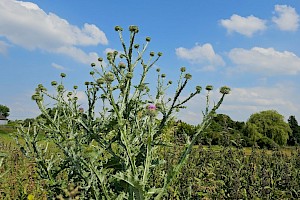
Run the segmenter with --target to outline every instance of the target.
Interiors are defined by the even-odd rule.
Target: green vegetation
[[[210,109],[210,93],[214,87],[210,85],[206,86],[206,107],[203,113],[203,121],[195,126],[174,119],[173,114],[185,108],[185,103],[201,92],[202,88],[198,86],[184,99],[179,98],[192,77],[182,66],[173,97],[166,93],[173,81],[166,81],[166,75],[157,70],[157,83],[155,92],[147,82],[147,76],[162,54],[146,51],[151,38],[147,37],[142,48],[134,40],[139,31],[137,26],[129,26],[130,35],[128,45],[124,40],[121,26],[114,28],[118,32],[123,50],[108,53],[106,61],[100,57],[98,65],[91,63],[91,73],[92,81],[85,82],[86,92],[88,99],[88,108],[85,112],[78,103],[77,86],[69,91],[62,85],[67,74],[61,73],[61,81],[52,81],[51,85],[55,88],[55,94],[48,93],[47,89],[40,84],[32,98],[37,104],[42,114],[34,119],[27,119],[20,123],[10,123],[0,128],[0,199],[127,199],[131,200],[162,199],[300,199],[300,150],[296,147],[285,148],[286,145],[298,145],[300,129],[294,115],[289,118],[288,123],[284,122],[283,116],[272,110],[252,114],[246,123],[233,121],[228,115],[215,113],[231,90],[225,86],[220,89],[221,97],[214,106]],[[17,139],[16,144],[10,135]],[[47,102],[52,102],[52,106]]]
[[[8,117],[9,115],[10,110],[7,106],[3,105],[0,105],[0,115],[5,116],[3,117]]]

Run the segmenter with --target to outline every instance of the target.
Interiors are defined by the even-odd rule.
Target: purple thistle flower
[[[148,104],[148,110],[153,111],[157,110],[156,109],[156,106],[154,104],[150,104],[149,106]]]

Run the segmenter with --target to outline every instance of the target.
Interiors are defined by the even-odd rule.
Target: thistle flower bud
[[[154,52],[150,52],[150,56],[154,57],[153,56],[156,54]]]
[[[113,56],[113,53],[112,52],[108,52],[107,55],[107,60],[110,60],[108,61],[112,60]]]
[[[58,85],[57,89],[60,93],[61,92],[64,90],[64,86],[62,85]]]
[[[131,72],[129,72],[126,74],[126,78],[130,79],[133,78],[133,73]]]
[[[96,73],[94,71],[90,71],[90,75],[94,75]]]
[[[139,31],[138,26],[132,25],[130,26],[129,27],[129,31],[131,32],[138,33]]]
[[[171,85],[172,83],[171,79],[169,82],[168,80],[168,84]]]
[[[160,72],[160,68],[157,68],[156,71],[159,72]]]
[[[116,55],[118,54],[118,51],[114,51],[113,54]]]
[[[162,56],[162,52],[158,52],[157,54],[159,57]]]
[[[62,78],[66,77],[66,74],[65,73],[61,73],[60,75]]]
[[[190,80],[192,77],[192,75],[188,73],[186,74],[185,74],[184,78],[188,80]]]
[[[201,86],[196,86],[196,93],[200,94],[199,93],[201,92],[202,88]]]
[[[103,58],[99,57],[98,60],[100,62],[104,61],[103,60]]]
[[[119,68],[121,69],[125,69],[126,68],[126,64],[122,62],[119,63]]]
[[[40,95],[36,93],[34,94],[33,94],[31,98],[33,98],[31,99],[37,101],[39,99]]]
[[[97,65],[95,63],[91,63],[91,67],[95,67]]]
[[[181,67],[180,70],[181,72],[185,72],[186,70],[186,68],[185,67]]]
[[[89,82],[87,81],[84,83],[87,87],[89,84]]]
[[[139,47],[139,44],[135,44],[134,47],[136,49],[140,48]]]
[[[151,38],[150,37],[146,37],[146,41],[149,42],[151,41]]]
[[[75,85],[75,86],[72,87],[74,88],[75,90],[79,87]]]
[[[68,92],[67,96],[71,96],[72,94],[72,92]]]
[[[164,78],[166,77],[166,74],[161,74],[161,77]]]
[[[215,88],[211,85],[208,85],[204,88],[208,91],[210,91],[214,89]]]
[[[115,31],[123,31],[122,27],[120,26],[115,26]]]
[[[57,82],[56,81],[52,81],[51,84],[52,86],[56,86],[57,84]]]
[[[104,75],[104,77],[105,81],[109,82],[113,82],[115,78],[113,73],[109,72],[108,73]]]
[[[224,86],[220,88],[220,93],[225,94],[229,94],[231,90],[229,87],[225,86]]]
[[[75,95],[74,100],[77,101],[78,99],[77,95],[76,97]]]

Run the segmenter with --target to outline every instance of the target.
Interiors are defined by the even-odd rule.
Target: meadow
[[[170,185],[165,199],[300,199],[300,149],[294,148],[282,148],[275,150],[264,150],[256,148],[242,148],[215,146],[209,146],[195,145],[185,167],[179,175],[177,180]],[[43,182],[39,177],[36,171],[36,165],[34,161],[24,156],[15,142],[14,137],[15,128],[2,126],[0,129],[0,155],[2,160],[2,164],[0,170],[1,179],[0,184],[0,199],[47,199],[47,191]],[[159,156],[164,158],[167,162],[162,167],[166,171],[176,163],[180,155],[180,144],[172,147],[165,147],[161,149]],[[80,190],[70,183],[64,195],[58,196],[57,199],[75,199],[80,197]],[[151,172],[150,182],[153,187],[161,187],[163,183],[160,173],[162,169],[157,169]],[[57,149],[53,149],[50,151],[57,151]]]

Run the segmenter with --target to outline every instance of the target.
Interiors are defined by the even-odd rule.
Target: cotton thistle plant
[[[180,97],[193,75],[186,73],[186,67],[181,68],[176,90],[173,98],[166,99],[166,91],[172,85],[172,81],[166,81],[166,74],[160,74],[160,69],[155,70],[158,72],[156,91],[151,91],[146,79],[149,72],[163,54],[150,51],[147,56],[147,49],[151,38],[147,36],[143,45],[135,44],[135,39],[139,30],[137,26],[129,26],[130,37],[128,45],[124,40],[122,27],[116,25],[115,29],[118,33],[121,42],[122,50],[107,53],[107,63],[103,58],[99,58],[97,63],[91,63],[92,70],[90,74],[93,80],[85,82],[88,108],[84,113],[78,104],[77,91],[77,86],[74,86],[73,91],[68,91],[63,87],[63,82],[51,81],[52,86],[57,90],[55,95],[48,93],[45,87],[41,85],[37,87],[36,92],[32,97],[36,102],[45,120],[36,121],[33,129],[27,130],[21,127],[18,129],[19,135],[25,139],[25,146],[21,147],[25,155],[35,159],[40,177],[45,181],[50,198],[63,194],[64,189],[70,184],[75,184],[83,198],[93,199],[162,199],[167,191],[168,187],[177,176],[186,162],[196,141],[204,130],[208,127],[212,118],[230,89],[226,86],[221,89],[222,97],[211,110],[206,109],[203,120],[195,133],[185,146],[180,160],[170,170],[161,172],[164,182],[162,188],[154,188],[149,182],[149,178],[153,170],[163,164],[164,160],[159,159],[158,152],[158,147],[163,144],[161,136],[166,125],[175,112],[185,107],[185,103],[201,92],[202,88],[198,85],[185,100]],[[50,113],[43,100],[51,98],[56,104]],[[47,143],[56,145],[59,154],[50,153],[47,147]],[[38,134],[44,134],[47,142],[39,142]],[[135,72],[138,67],[142,69],[142,74]],[[67,74],[61,74],[61,79],[65,78]],[[205,87],[209,92],[213,87]],[[101,110],[98,116],[96,110]]]

